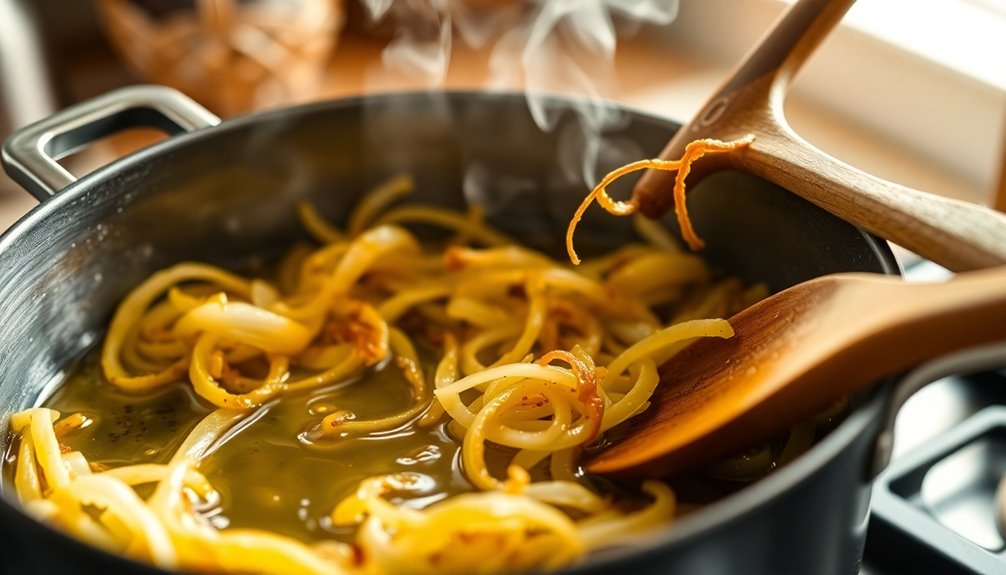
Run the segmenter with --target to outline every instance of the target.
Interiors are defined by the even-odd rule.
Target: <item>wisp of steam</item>
[[[639,158],[640,151],[630,142],[605,140],[604,133],[626,119],[607,99],[614,90],[614,59],[617,40],[645,25],[665,25],[671,23],[677,14],[678,0],[360,0],[373,23],[390,22],[395,34],[381,56],[384,68],[417,79],[430,88],[441,86],[446,76],[453,47],[459,43],[490,50],[488,90],[524,89],[529,110],[539,128],[549,131],[557,129],[560,114],[569,114],[547,105],[549,93],[573,95],[576,123],[563,122],[563,133],[559,133],[561,169],[565,177],[591,187],[597,180],[599,169]],[[466,179],[465,195],[471,200],[489,201],[483,183],[493,180],[476,165]]]

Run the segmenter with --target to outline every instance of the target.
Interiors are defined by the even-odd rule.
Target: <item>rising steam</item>
[[[373,23],[385,22],[393,26],[394,36],[382,55],[385,68],[418,80],[431,88],[441,86],[446,76],[454,43],[490,50],[488,90],[524,89],[533,119],[542,130],[555,131],[561,111],[547,105],[547,94],[575,94],[576,125],[570,133],[559,133],[563,174],[591,186],[598,176],[599,166],[624,162],[627,154],[638,154],[638,150],[604,141],[604,132],[625,120],[608,99],[614,89],[614,58],[618,37],[630,34],[643,25],[668,25],[677,14],[678,0],[361,0]],[[466,181],[483,180],[476,174],[470,174]]]

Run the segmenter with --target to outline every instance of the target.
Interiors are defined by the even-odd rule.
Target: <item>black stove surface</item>
[[[1000,480],[1006,473],[1006,373],[995,372],[941,380],[920,391],[901,409],[896,428],[896,450],[892,462],[876,481],[872,501],[871,514],[862,575],[899,575],[905,573],[1006,573],[1006,542],[996,520],[996,493]]]
[[[1006,573],[1006,530],[996,523],[997,491],[1001,480],[1006,474],[1006,371],[994,371],[946,378],[929,385],[910,398],[897,414],[893,460],[875,482],[871,506],[871,517],[861,575],[893,575],[924,573]],[[905,266],[908,281],[939,280],[950,276],[949,272],[931,263],[916,260]],[[1006,355],[999,365],[1006,369]]]

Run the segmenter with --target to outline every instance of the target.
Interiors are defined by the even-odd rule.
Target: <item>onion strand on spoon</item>
[[[575,230],[587,209],[595,201],[610,214],[618,216],[628,216],[634,214],[638,208],[637,198],[633,197],[626,201],[614,200],[607,192],[607,187],[620,178],[628,174],[647,169],[666,171],[677,171],[673,190],[677,220],[683,237],[691,249],[698,250],[704,246],[704,242],[695,232],[688,214],[685,198],[685,180],[691,169],[692,163],[707,154],[729,152],[746,147],[755,140],[752,134],[745,137],[727,142],[711,139],[696,140],[688,144],[681,159],[677,160],[644,159],[627,164],[608,173],[591,191],[577,209],[567,229],[566,238],[566,247],[571,262],[575,265],[579,265],[581,261],[574,249],[573,238]]]

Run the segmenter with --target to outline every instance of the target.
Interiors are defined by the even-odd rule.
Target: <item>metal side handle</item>
[[[170,135],[194,131],[219,124],[221,119],[175,89],[153,85],[141,85],[123,88],[67,108],[49,117],[13,132],[4,143],[0,159],[8,175],[41,202],[76,181],[75,177],[60,165],[57,160],[102,138],[129,128],[143,127],[159,129]]]
[[[1006,341],[975,347],[936,358],[908,373],[896,386],[883,415],[884,420],[868,470],[868,477],[872,479],[881,473],[890,461],[894,443],[894,429],[897,415],[904,403],[915,393],[930,384],[947,377],[972,374],[1006,368]]]

